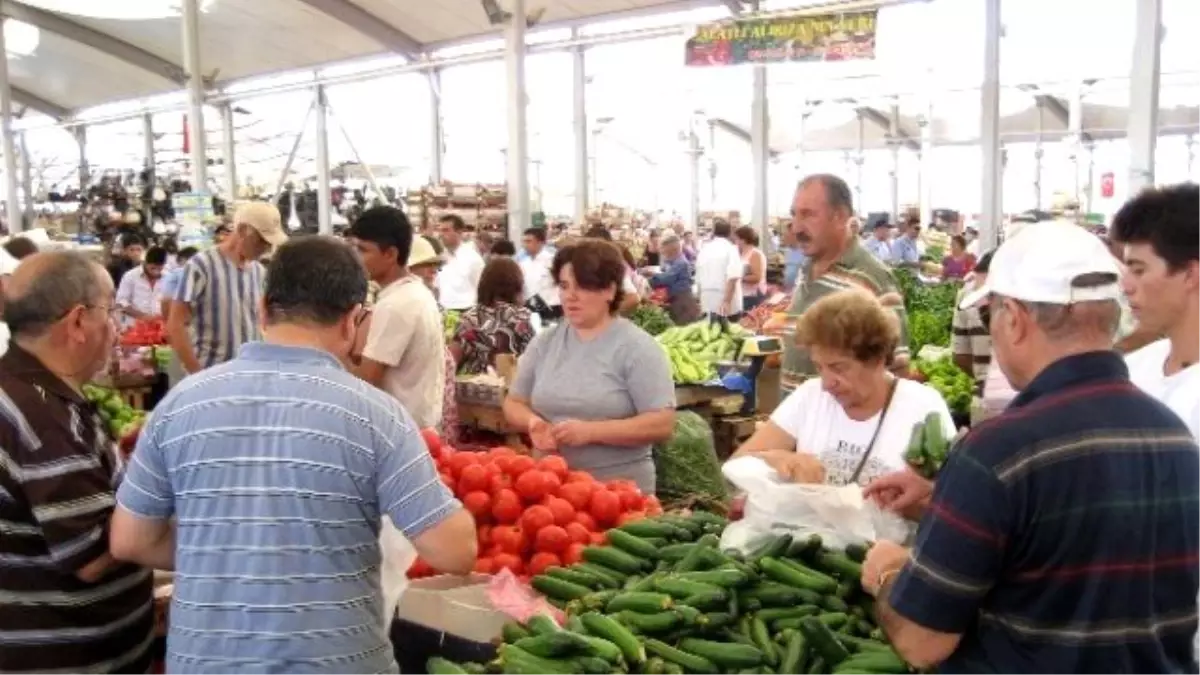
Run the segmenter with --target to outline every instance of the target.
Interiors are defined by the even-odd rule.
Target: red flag
[[[1101,174],[1101,184],[1100,189],[1102,198],[1111,198],[1114,196],[1115,188],[1115,175],[1111,172],[1106,172]]]
[[[188,119],[188,115],[185,113],[182,118],[183,123],[182,138],[182,153],[187,154],[190,152],[190,137]]]

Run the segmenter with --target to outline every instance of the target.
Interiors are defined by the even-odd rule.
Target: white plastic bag
[[[856,485],[838,486],[800,484],[784,481],[766,462],[756,457],[739,457],[726,463],[722,470],[725,477],[747,496],[743,518],[729,525],[722,534],[721,549],[734,548],[747,553],[769,535],[790,534],[795,540],[817,533],[830,548],[841,548],[853,543],[887,540],[903,543],[909,534],[909,528],[902,518],[882,510],[862,498],[862,488]]]
[[[381,572],[381,585],[384,598],[383,611],[384,626],[390,626],[396,613],[399,602],[408,585],[407,572],[417,557],[415,549],[409,541],[394,525],[389,516],[383,515],[379,540],[382,557]]]

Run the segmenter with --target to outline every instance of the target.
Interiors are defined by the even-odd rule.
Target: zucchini
[[[890,651],[892,649],[888,644],[871,639],[845,635],[838,635],[837,639],[847,647],[849,651],[860,653],[866,651],[879,651],[883,650]]]
[[[621,649],[611,642],[603,638],[584,634],[580,634],[588,642],[588,653],[592,656],[602,659],[614,665],[620,665],[624,663],[624,657]]]
[[[683,623],[688,626],[693,626],[699,624],[703,618],[704,614],[697,609],[686,605],[676,604],[672,610],[680,616]]]
[[[683,618],[679,613],[672,611],[663,611],[655,613],[642,613],[626,610],[613,615],[617,621],[638,633],[645,634],[657,634],[669,631],[681,623]]]
[[[519,675],[545,673],[570,673],[576,669],[576,664],[568,660],[547,659],[530,654],[513,645],[503,644],[498,649],[504,673],[514,673]]]
[[[808,560],[820,552],[823,546],[823,542],[820,536],[816,534],[812,534],[806,538],[793,541],[787,552],[787,558],[799,560]]]
[[[656,580],[654,586],[655,590],[670,595],[674,598],[681,599],[698,593],[724,590],[719,586],[690,580],[675,576],[667,576]]]
[[[703,534],[703,525],[688,517],[681,516],[670,514],[664,514],[656,517],[657,520],[671,525],[679,529],[682,529],[690,533],[693,538],[700,538]]]
[[[467,670],[455,663],[441,657],[435,656],[429,658],[426,663],[426,672],[432,675],[467,675]]]
[[[655,639],[647,639],[644,644],[647,652],[684,668],[690,673],[719,673],[720,671],[716,664],[704,657],[681,650]]]
[[[692,512],[689,517],[693,520],[698,522],[703,525],[713,525],[725,528],[730,522],[724,517],[710,512],[697,510]]]
[[[883,650],[868,650],[850,657],[841,663],[833,672],[837,673],[892,673],[898,675],[910,672],[908,666],[891,648]]]
[[[587,610],[596,610],[603,609],[611,599],[617,596],[621,591],[613,589],[593,592],[581,598],[582,607]]]
[[[799,628],[814,650],[828,668],[835,668],[849,656],[848,651],[837,639],[828,627],[815,617],[807,617],[801,620]]]
[[[847,558],[857,563],[863,563],[870,546],[863,544],[851,544],[846,546],[844,551]]]
[[[802,622],[805,617],[787,617],[785,618],[777,619],[771,622],[772,629],[778,632],[789,630],[799,630]]]
[[[645,537],[666,538],[670,539],[675,538],[675,526],[655,518],[650,518],[630,522],[620,526],[618,529],[631,535],[641,537]]]
[[[624,592],[609,600],[605,608],[606,613],[611,614],[626,610],[647,614],[659,612],[669,609],[673,606],[674,602],[671,596],[662,593],[642,592]]]
[[[516,647],[535,656],[543,658],[557,658],[573,656],[579,653],[586,653],[590,648],[583,636],[566,631],[557,631],[557,632],[528,637],[513,643]]]
[[[846,555],[830,552],[822,552],[817,555],[815,561],[816,565],[836,577],[847,580],[854,579],[861,579],[862,573],[862,566],[858,563],[851,560]]]
[[[665,661],[659,657],[655,656],[648,659],[645,668],[647,675],[663,675],[665,672]]]
[[[780,673],[800,673],[805,661],[807,646],[806,640],[800,631],[790,630],[785,632],[784,639],[785,645],[779,669]]]
[[[664,675],[684,675],[684,671],[682,667],[677,664],[672,663],[668,662],[665,669]]]
[[[753,642],[748,635],[746,635],[734,628],[727,628],[722,631],[719,634],[724,640],[726,642],[755,646]]]
[[[678,573],[676,578],[687,581],[716,586],[723,588],[733,588],[746,585],[750,580],[749,576],[740,570],[731,568],[723,568],[704,571],[684,572]]]
[[[797,605],[799,606],[787,607],[769,608],[758,611],[755,616],[763,621],[770,622],[781,619],[792,618],[801,618],[805,616],[811,616],[819,613],[819,608],[813,605]]]
[[[625,661],[633,668],[640,667],[646,660],[646,653],[640,642],[636,638],[628,629],[612,618],[597,612],[589,612],[580,617],[589,633],[606,640],[617,646],[623,653]],[[553,672],[570,672],[568,671],[549,671]]]
[[[793,587],[812,591],[823,594],[833,592],[836,588],[837,582],[832,579],[825,580],[804,573],[792,566],[770,557],[766,557],[759,561],[759,565],[766,576],[776,581]]]
[[[804,604],[812,604],[819,603],[822,596],[814,593],[809,594],[800,589],[790,587],[779,584],[760,584],[758,586],[740,591],[739,601],[743,603],[743,611],[752,611],[746,605],[750,600],[757,601],[763,607],[789,607]]]
[[[782,534],[780,535],[769,535],[768,539],[754,550],[748,557],[749,561],[757,563],[767,557],[780,557],[786,555],[792,542],[792,537],[788,534]]]
[[[687,554],[685,557],[676,564],[675,569],[676,573],[683,573],[695,571],[704,567],[705,553],[708,547],[701,545],[695,545]]]
[[[612,672],[613,668],[612,664],[600,658],[589,656],[582,656],[572,660],[585,675],[606,675]]]
[[[679,649],[685,652],[705,658],[724,670],[758,667],[764,663],[764,656],[761,650],[756,647],[743,644],[736,644],[717,642],[693,638],[685,638],[679,642]]]
[[[585,562],[601,565],[628,575],[636,574],[643,570],[643,566],[650,567],[649,562],[641,559],[617,549],[610,547],[590,546],[583,549],[582,556]]]
[[[819,656],[819,655],[812,659],[806,672],[809,675],[818,675],[829,671],[823,658]]]
[[[821,613],[816,617],[818,621],[827,626],[832,630],[836,630],[841,628],[847,624],[849,617],[846,613],[838,612]]]
[[[567,620],[564,626],[564,629],[579,634],[586,636],[586,630],[579,618],[578,614],[573,614],[568,616]]]
[[[835,588],[839,584],[839,580],[830,575],[816,569],[812,566],[800,561],[781,559],[781,561],[789,565],[800,572],[809,576],[818,578],[825,582],[834,584]],[[853,578],[855,582],[858,582],[862,576]]]
[[[718,589],[715,591],[708,591],[691,595],[680,601],[683,604],[704,611],[715,610],[727,606],[728,598],[728,592],[723,589]]]
[[[470,675],[484,675],[488,672],[487,668],[484,664],[476,662],[467,662],[460,665]]]
[[[606,580],[608,581],[607,588],[620,588],[625,582],[629,575],[609,567],[600,564],[585,562],[581,562],[573,565],[568,569],[581,571]]]
[[[660,578],[658,573],[640,577],[631,576],[627,581],[623,590],[626,592],[646,592],[653,591],[658,578]]]
[[[611,529],[607,532],[608,544],[634,556],[650,560],[658,560],[658,549],[651,543],[630,533],[617,529]]]
[[[679,544],[673,544],[662,547],[658,552],[659,558],[661,560],[672,562],[677,562],[681,560],[699,544],[693,543],[681,543]]]
[[[532,634],[516,621],[507,621],[502,627],[501,633],[502,641],[506,643],[514,643],[523,638],[528,637]]]
[[[582,598],[591,594],[591,589],[559,578],[546,575],[537,575],[532,578],[531,583],[533,588],[549,598],[568,601]]]
[[[711,630],[734,625],[737,619],[735,614],[723,612],[710,612],[702,615],[699,623],[707,630]]]
[[[561,630],[558,624],[552,619],[542,614],[537,614],[528,619],[525,628],[534,636],[557,632]]]
[[[610,588],[614,588],[617,586],[610,579],[603,577],[574,568],[568,568],[553,566],[546,569],[544,573],[546,575],[593,589]]]
[[[830,612],[848,613],[850,610],[849,605],[842,599],[834,595],[825,595],[822,600],[821,607]]]
[[[751,637],[762,653],[764,663],[769,666],[774,667],[778,666],[779,662],[779,656],[777,652],[769,630],[765,622],[757,617],[752,619],[751,624]]]

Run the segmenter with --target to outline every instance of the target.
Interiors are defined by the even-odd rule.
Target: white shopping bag
[[[862,497],[862,488],[856,485],[834,486],[815,484],[797,484],[783,480],[767,463],[759,458],[748,456],[730,460],[722,468],[725,478],[748,495],[743,518],[729,525],[722,534],[721,549],[732,548],[748,553],[769,535],[790,534],[795,539],[801,539],[813,534],[819,535],[827,547],[841,548],[851,544],[887,540],[903,543],[910,530],[902,518],[882,510]]]
[[[400,600],[408,585],[407,572],[417,557],[415,549],[409,541],[394,525],[389,516],[384,515],[382,519],[379,541],[382,555],[381,576],[381,584],[384,598],[383,617],[386,626],[390,626]]]

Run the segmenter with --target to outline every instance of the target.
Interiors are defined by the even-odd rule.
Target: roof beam
[[[741,0],[722,0],[722,2],[733,16],[737,16],[741,14],[743,9],[741,2]]]
[[[304,4],[317,11],[339,21],[360,33],[376,41],[390,51],[414,61],[419,59],[424,49],[420,42],[404,31],[394,26],[349,0],[299,0]]]
[[[60,105],[48,101],[26,90],[16,87],[10,87],[12,101],[18,105],[41,112],[53,118],[57,121],[62,121],[70,116],[70,110]]]
[[[746,129],[727,120],[722,118],[712,118],[707,121],[714,126],[721,129],[732,136],[748,144],[751,143],[751,134]],[[773,159],[777,158],[780,154],[778,150],[768,148],[769,157]]]
[[[1069,113],[1068,104],[1061,99],[1055,96],[1046,94],[1036,94],[1034,98],[1037,106],[1051,113],[1064,127],[1069,126]]]
[[[868,121],[880,128],[887,134],[891,132],[891,120],[883,113],[874,107],[866,106],[856,108],[856,112],[861,119]],[[920,149],[920,143],[901,125],[897,125],[898,135],[893,140],[900,143],[911,150],[915,151]]]
[[[184,68],[166,59],[125,41],[71,20],[57,14],[11,0],[3,0],[0,4],[0,15],[23,22],[92,48],[178,84],[186,84],[187,76]]]

